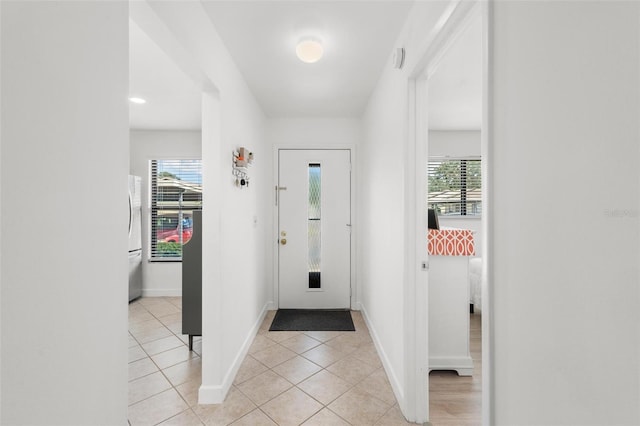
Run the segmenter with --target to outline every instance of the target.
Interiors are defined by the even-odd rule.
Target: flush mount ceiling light
[[[138,97],[131,97],[130,96],[129,101],[136,104],[142,104],[146,103],[146,100]]]
[[[296,54],[298,58],[302,61],[306,63],[314,63],[321,59],[323,55],[323,47],[320,41],[314,38],[304,38],[297,44],[296,49]]]

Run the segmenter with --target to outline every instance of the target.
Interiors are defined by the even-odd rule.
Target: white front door
[[[278,216],[279,308],[322,309],[350,308],[351,248],[351,172],[350,150],[294,150],[280,149],[279,153]]]

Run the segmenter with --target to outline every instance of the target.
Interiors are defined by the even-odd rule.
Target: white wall
[[[412,404],[406,399],[407,391],[416,393],[409,382],[416,376],[406,362],[405,334],[416,324],[408,324],[406,314],[415,302],[415,296],[406,292],[405,256],[408,246],[414,246],[415,236],[406,232],[407,217],[412,211],[411,201],[412,189],[406,183],[416,177],[407,175],[407,164],[414,161],[413,156],[408,154],[408,111],[409,75],[433,39],[434,29],[440,17],[446,8],[448,2],[416,2],[395,45],[406,47],[407,59],[403,70],[392,69],[390,53],[388,66],[383,73],[370,100],[363,118],[363,142],[358,148],[358,176],[359,188],[358,219],[360,225],[358,274],[362,287],[362,308],[403,412],[412,421],[415,414],[406,408]]]
[[[392,75],[379,83],[363,121],[364,129],[364,138],[358,161],[360,242],[358,246],[360,263],[358,273],[362,288],[361,303],[371,331],[380,340],[381,357],[387,359],[388,373],[397,390],[402,391],[404,383],[403,341],[404,253],[404,156],[403,136],[406,83]],[[398,114],[386,114],[398,108]]]
[[[428,136],[429,138],[429,144],[428,148],[429,152],[429,156],[449,156],[454,158],[476,156],[481,156],[481,134],[479,130],[429,130]]]
[[[150,161],[162,159],[202,159],[201,131],[171,131],[131,130],[130,135],[130,173],[142,177],[142,192],[143,196],[142,209],[142,238],[143,296],[180,296],[182,292],[181,262],[149,262],[150,250]]]
[[[640,402],[639,217],[639,172],[640,4],[635,2],[530,2],[497,2],[493,3],[492,83],[492,132],[488,152],[492,174],[491,237],[493,274],[488,279],[493,288],[493,425],[640,425]]]
[[[0,241],[2,241],[2,200],[1,191],[3,179],[2,178],[2,161],[0,161]],[[2,316],[0,311],[0,383],[2,383],[2,352]],[[2,117],[0,114],[0,154],[2,151]],[[0,423],[2,420],[2,386],[0,385]],[[0,308],[2,305],[2,275],[0,271]],[[2,247],[0,243],[0,268],[2,264]],[[1,30],[2,10],[1,4],[0,7],[0,28]],[[2,45],[2,32],[0,29],[0,48]],[[2,99],[2,84],[0,83],[0,99]],[[2,67],[0,66],[0,82],[2,77]],[[0,64],[1,66],[2,61],[0,55]]]
[[[481,155],[481,135],[480,131],[454,131],[430,130],[428,134],[428,144],[429,156],[449,156],[453,158],[478,157]],[[466,229],[471,229],[474,233],[474,239],[477,257],[481,257],[483,244],[482,225],[482,221],[480,217],[457,217],[439,216],[439,224],[442,226]]]
[[[275,219],[277,212],[274,203],[274,187],[277,182],[278,174],[276,160],[277,148],[292,148],[311,149],[336,148],[351,149],[351,162],[355,165],[358,154],[356,148],[362,138],[362,124],[360,119],[346,118],[272,118],[267,121],[266,132],[267,142],[270,147],[271,157],[268,168],[272,183],[269,194],[267,223],[269,234],[267,251],[271,254],[269,268],[270,277],[273,275],[277,259],[273,242],[277,240],[277,232]],[[355,171],[352,175],[352,226],[352,237],[355,244],[358,228],[356,220],[356,197],[357,192]],[[354,243],[352,249],[352,286],[356,300],[352,301],[352,308],[359,309],[358,299],[359,295],[355,264],[356,248]],[[274,284],[269,290],[269,300],[273,301],[273,306],[277,307],[277,277],[274,276]]]
[[[127,424],[127,240],[128,108],[128,11],[127,2],[2,2],[1,41],[2,86],[1,225],[2,340],[1,423],[9,425],[104,425]]]
[[[0,161],[0,241],[2,241],[2,201],[1,190],[3,181],[2,176],[2,161]],[[2,356],[2,315],[0,311],[0,384],[2,383],[2,369],[3,371]],[[2,151],[2,117],[0,113],[0,154]],[[2,386],[0,385],[0,423],[2,420]],[[0,271],[0,308],[2,305],[2,274]],[[2,264],[2,247],[0,243],[0,268]],[[0,28],[1,30],[2,8],[0,4]],[[0,48],[2,45],[2,32],[0,29]],[[2,99],[2,84],[0,83],[0,99]],[[2,78],[2,67],[0,66],[0,82]],[[0,64],[1,66],[2,61],[0,55]]]
[[[361,120],[353,118],[272,118],[267,121],[267,134],[269,143],[274,147],[283,147],[318,148],[327,147],[332,148],[338,146],[355,147],[361,138]]]
[[[265,206],[270,197],[270,181],[267,173],[270,154],[264,135],[264,115],[199,2],[155,2],[142,4],[132,4],[134,20],[145,31],[153,29],[149,36],[162,48],[167,49],[170,56],[177,52],[182,66],[195,65],[197,70],[187,70],[187,75],[204,75],[203,90],[209,93],[203,101],[203,240],[203,384],[200,390],[200,401],[204,403],[220,402],[226,394],[267,308],[267,290],[271,285],[271,279],[267,274],[266,233]],[[249,188],[239,189],[232,174],[232,152],[241,146],[251,149],[255,155],[254,165],[249,170],[251,177]],[[152,24],[155,19],[160,25]]]

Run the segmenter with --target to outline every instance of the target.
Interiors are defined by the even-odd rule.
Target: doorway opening
[[[416,353],[418,358],[427,354],[429,375],[417,388],[428,396],[428,418],[431,423],[454,420],[460,424],[488,424],[489,394],[489,304],[486,278],[489,253],[487,247],[486,187],[488,183],[487,132],[486,107],[487,103],[487,8],[479,3],[461,3],[455,7],[434,43],[423,59],[425,67],[418,72],[415,81],[415,111],[417,152],[423,151],[423,168],[416,167],[417,179],[425,182],[427,197],[422,214],[426,219],[428,208],[437,214],[440,230],[428,230],[428,309],[426,314],[417,313],[416,318],[427,317],[428,328],[427,349]],[[447,238],[463,241],[452,250]],[[424,242],[424,234],[416,238]]]

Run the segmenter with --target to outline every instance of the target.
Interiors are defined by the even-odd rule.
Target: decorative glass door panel
[[[321,288],[321,165],[316,163],[309,164],[308,210],[308,239],[309,261],[309,289],[317,289]]]

